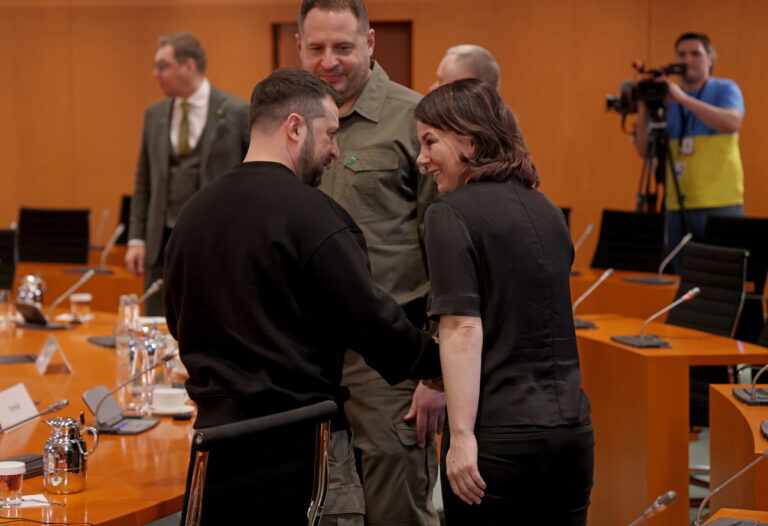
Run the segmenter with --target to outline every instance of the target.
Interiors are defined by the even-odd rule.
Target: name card
[[[72,373],[72,368],[54,336],[49,335],[44,344],[36,360],[35,364],[38,371],[41,375],[48,373]],[[58,360],[53,359],[58,355]]]
[[[19,383],[12,387],[0,392],[0,427],[5,429],[36,415],[38,411],[23,383]]]

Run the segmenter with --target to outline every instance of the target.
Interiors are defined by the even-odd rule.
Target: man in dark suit
[[[248,148],[249,134],[248,106],[245,101],[211,86],[205,76],[206,54],[198,40],[192,34],[181,32],[159,37],[153,73],[167,98],[149,107],[145,113],[141,146],[136,175],[135,189],[131,205],[128,248],[125,259],[127,268],[138,275],[144,274],[146,286],[163,275],[163,249],[183,205],[195,192],[242,160]],[[158,295],[147,300],[146,315],[162,315],[162,303]]]

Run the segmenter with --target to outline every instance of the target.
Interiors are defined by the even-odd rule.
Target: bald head
[[[430,87],[430,91],[442,85],[466,78],[474,78],[485,81],[498,89],[500,82],[500,69],[493,55],[487,50],[480,46],[467,44],[452,47],[447,50],[437,70],[435,83]]]

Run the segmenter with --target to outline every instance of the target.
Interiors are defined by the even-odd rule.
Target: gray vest
[[[201,149],[202,137],[190,154],[182,158],[177,155],[169,141],[169,166],[165,226],[172,228],[175,224],[183,206],[192,195],[200,189]]]

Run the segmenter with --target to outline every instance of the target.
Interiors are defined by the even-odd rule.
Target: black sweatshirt
[[[345,210],[325,194],[300,182],[289,168],[275,162],[242,163],[201,190],[185,205],[166,247],[164,301],[169,329],[179,342],[181,357],[190,374],[186,389],[199,408],[195,427],[206,427],[279,412],[329,399],[340,403],[347,399],[347,391],[339,385],[345,347],[356,351],[392,385],[408,378],[431,378],[439,376],[438,348],[427,334],[413,327],[394,300],[372,284],[364,239],[360,230]]]

